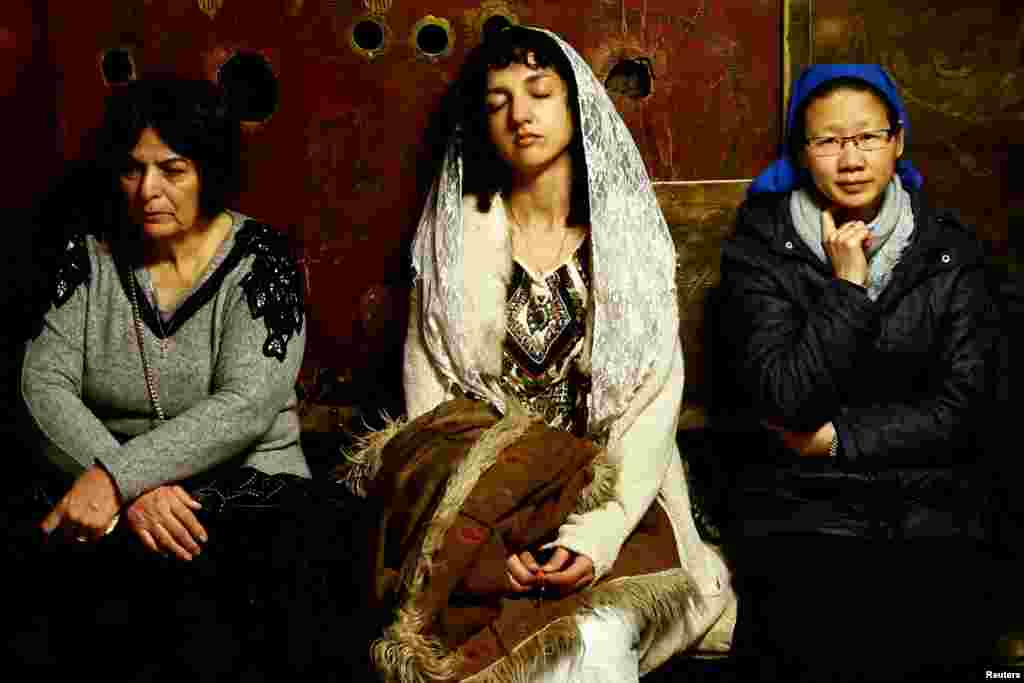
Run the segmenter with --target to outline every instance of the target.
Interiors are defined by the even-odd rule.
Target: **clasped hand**
[[[59,530],[65,538],[83,542],[91,542],[99,539],[111,529],[119,509],[119,494],[112,477],[102,468],[95,464],[78,477],[70,489],[44,518],[40,525],[42,531],[48,535]]]
[[[191,560],[201,552],[201,544],[209,540],[206,531],[194,513],[203,507],[179,485],[163,485],[141,495],[124,509],[124,519],[138,538],[148,549],[161,554],[169,553],[183,560]],[[48,535],[59,530],[65,538],[83,543],[97,541],[112,529],[120,507],[120,497],[114,479],[101,467],[94,465],[81,474],[68,491],[43,520],[40,527]]]
[[[201,553],[201,544],[208,541],[207,532],[194,513],[203,507],[178,484],[160,486],[141,495],[126,508],[125,515],[126,521],[136,535],[148,549],[160,553],[170,553],[182,560],[189,561]]]
[[[594,566],[592,560],[585,555],[575,553],[563,547],[556,547],[548,560],[541,565],[530,551],[526,551],[508,556],[506,566],[512,592],[522,593],[537,589],[546,589],[550,587],[556,594],[569,594],[581,588],[594,579]]]
[[[792,431],[769,421],[763,421],[762,425],[778,434],[782,440],[786,448],[800,456],[807,457],[820,457],[829,455],[832,442],[836,432],[832,422],[827,422],[815,431],[803,432]]]

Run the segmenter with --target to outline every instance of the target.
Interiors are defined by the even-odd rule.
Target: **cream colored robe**
[[[652,503],[662,507],[671,521],[683,570],[665,580],[689,581],[699,596],[685,612],[685,616],[657,629],[645,629],[645,623],[638,624],[641,635],[639,650],[641,674],[653,669],[683,650],[704,656],[724,654],[730,647],[736,614],[736,600],[728,570],[717,550],[700,539],[692,516],[687,482],[676,439],[684,382],[683,356],[677,328],[669,327],[662,339],[651,341],[660,347],[658,362],[635,393],[626,414],[620,417],[621,437],[608,444],[608,458],[619,467],[615,500],[588,513],[571,515],[561,528],[556,544],[593,559],[596,579],[609,572],[623,543]],[[488,214],[477,211],[474,198],[464,199],[465,255],[466,282],[474,283],[464,291],[469,343],[477,347],[472,351],[491,375],[499,377],[505,329],[505,303],[512,258],[504,206],[497,195]],[[453,396],[452,390],[438,372],[424,346],[418,302],[414,288],[405,350],[404,381],[408,418],[413,419]]]

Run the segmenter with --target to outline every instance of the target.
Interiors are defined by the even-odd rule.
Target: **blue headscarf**
[[[853,78],[866,82],[882,94],[895,110],[906,139],[909,135],[909,119],[895,84],[887,72],[878,64],[819,64],[807,67],[794,84],[788,107],[785,140],[781,147],[780,157],[754,179],[747,196],[767,192],[787,192],[811,182],[807,171],[790,156],[790,137],[793,133],[796,114],[812,92],[820,85],[828,81],[840,78]],[[920,189],[924,179],[910,161],[902,158],[896,162],[896,171],[907,189]]]

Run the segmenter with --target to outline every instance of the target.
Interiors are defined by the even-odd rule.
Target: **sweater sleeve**
[[[887,467],[950,465],[957,453],[980,452],[980,448],[964,448],[966,439],[971,438],[980,407],[985,404],[992,381],[991,364],[998,327],[998,315],[988,288],[984,271],[979,267],[962,273],[956,280],[950,296],[940,344],[935,350],[935,371],[923,392],[912,400],[881,402],[845,409],[834,421],[840,440],[841,463],[852,468],[881,469]]]
[[[82,400],[84,360],[85,319],[89,303],[89,287],[79,285],[63,304],[52,306],[45,315],[40,333],[26,344],[21,380],[21,393],[33,425],[41,434],[44,455],[55,465],[75,478],[93,464],[106,458],[118,450],[119,443]]]
[[[304,325],[288,340],[283,360],[265,353],[264,344],[268,334],[267,322],[250,311],[242,285],[232,284],[224,307],[218,356],[215,360],[210,395],[150,431],[135,437],[116,450],[104,453],[99,459],[117,482],[125,500],[131,500],[146,491],[161,485],[182,480],[206,470],[239,454],[267,432],[282,409],[294,398],[295,386],[304,351]]]
[[[551,545],[561,546],[590,558],[594,562],[595,580],[608,573],[617,558],[623,544],[652,504],[661,489],[672,458],[676,456],[675,442],[684,384],[684,368],[681,344],[676,326],[670,326],[661,342],[660,362],[651,371],[633,398],[624,419],[632,421],[618,440],[609,446],[608,457],[618,469],[614,498],[604,505],[586,513],[570,515],[559,530],[558,537]]]

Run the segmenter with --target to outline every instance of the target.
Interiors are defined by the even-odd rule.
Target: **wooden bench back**
[[[684,351],[686,379],[680,429],[696,429],[706,425],[705,404],[709,397],[711,379],[709,371],[712,350],[707,343],[706,304],[709,294],[720,282],[720,252],[723,239],[733,231],[736,213],[749,185],[748,181],[714,181],[687,183],[655,183],[655,190],[675,243],[678,255],[677,278],[680,319],[680,334]]]
[[[706,299],[720,279],[720,249],[723,238],[732,231],[736,210],[742,201],[749,183],[745,181],[714,181],[689,183],[655,183],[655,190],[677,248],[678,258],[677,278],[681,328],[680,332],[685,356],[686,380],[680,430],[698,429],[706,425],[705,405],[710,391],[709,365],[711,350],[706,342]],[[360,302],[360,337],[366,349],[363,357],[373,359],[345,376],[337,377],[330,371],[322,373],[325,377],[313,377],[305,383],[307,400],[304,405],[303,426],[307,431],[332,431],[352,417],[377,413],[383,408],[393,415],[401,411],[399,363],[406,328],[408,284],[382,283],[369,288]]]

